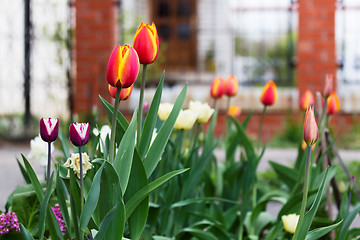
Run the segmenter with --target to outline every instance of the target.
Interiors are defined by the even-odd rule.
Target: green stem
[[[260,122],[260,126],[258,134],[258,147],[262,146],[261,145],[261,138],[263,125],[264,119],[265,114],[267,106],[265,105],[264,105],[262,113]]]
[[[226,122],[225,137],[226,140],[228,138],[228,134],[230,131],[230,121],[228,116],[227,115]],[[228,97],[227,102],[227,106],[226,108],[228,113],[229,110],[231,98],[229,97]]]
[[[147,64],[143,64],[143,70],[141,82],[140,97],[139,101],[138,114],[137,131],[137,144],[140,142],[142,125],[143,111],[143,104],[144,92],[146,80],[146,78]]]
[[[323,107],[321,116],[320,121],[320,127],[319,136],[322,136],[322,134],[324,130],[327,125],[326,117],[327,115],[327,104],[328,98],[325,98],[324,107]]]
[[[116,127],[118,111],[120,97],[121,87],[117,87],[117,89],[114,106],[113,114],[112,118],[111,133],[110,145],[109,154],[109,160],[112,164],[114,160],[115,150],[115,141]]]
[[[80,208],[80,214],[82,213],[84,204],[83,181],[83,169],[82,158],[82,154],[81,147],[79,147],[79,153],[80,169]],[[79,224],[80,234],[80,239],[83,239],[83,234],[81,230],[80,226]],[[80,222],[79,223],[80,225]]]
[[[46,175],[47,183],[47,188],[49,185],[50,176],[51,166],[51,142],[48,142],[48,156],[47,171]]]
[[[297,225],[295,233],[292,239],[295,240],[297,240],[302,222],[305,215],[305,211],[307,200],[307,198],[309,187],[310,173],[309,175],[310,169],[311,151],[311,147],[309,144],[307,147],[307,152],[306,165],[304,181],[304,189],[302,203],[301,207],[299,220]]]
[[[215,110],[216,112],[217,108],[216,109],[217,102],[217,98],[214,98],[213,107]]]

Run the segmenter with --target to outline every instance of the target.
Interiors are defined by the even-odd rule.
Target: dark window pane
[[[179,24],[177,27],[177,35],[179,39],[186,39],[190,38],[191,33],[191,29],[189,25],[187,24]]]
[[[160,38],[162,38],[164,40],[168,40],[170,37],[170,27],[167,25],[161,25],[157,26],[158,33]]]
[[[191,7],[189,2],[179,2],[177,5],[177,15],[180,17],[189,17],[191,14]]]
[[[170,7],[168,2],[159,2],[157,8],[158,8],[157,11],[159,17],[168,17],[170,14]]]

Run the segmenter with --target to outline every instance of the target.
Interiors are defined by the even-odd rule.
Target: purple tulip
[[[89,123],[72,123],[69,128],[69,135],[70,139],[73,144],[74,145],[80,147],[84,145],[88,142],[89,138]]]
[[[58,136],[59,124],[59,119],[47,118],[42,118],[40,121],[40,134],[43,141],[48,142],[52,142],[56,140]]]

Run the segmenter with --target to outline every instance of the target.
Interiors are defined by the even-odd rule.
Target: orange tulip
[[[264,87],[260,97],[261,102],[266,106],[270,106],[274,104],[277,100],[277,89],[276,85],[273,81],[269,81]]]
[[[306,90],[300,99],[300,109],[304,110],[304,111],[306,110],[308,105],[314,104],[314,97],[311,91],[310,90]]]
[[[139,69],[139,59],[135,49],[127,45],[122,46],[118,45],[112,52],[108,62],[107,69],[107,80],[110,85],[114,87],[118,87],[127,88],[131,86],[135,81],[138,75]]]
[[[131,95],[133,88],[134,85],[132,85],[128,88],[122,88],[120,92],[120,99],[118,100],[123,100],[123,101],[128,99]],[[109,86],[109,92],[111,96],[115,99],[116,97],[117,88],[110,85]]]
[[[314,112],[314,107],[313,105],[309,105],[306,112],[303,129],[303,138],[306,143],[310,146],[314,144],[317,140],[319,135],[319,131],[316,122]]]
[[[240,116],[241,112],[241,108],[238,106],[230,106],[228,110],[228,114],[227,112],[228,116],[230,116],[236,117]]]
[[[211,85],[211,89],[210,92],[212,97],[216,99],[219,98],[221,98],[224,92],[224,82],[223,78],[219,77],[215,77]]]
[[[330,115],[331,115],[338,112],[340,108],[339,100],[337,96],[333,91],[328,98],[327,101],[327,114]]]
[[[333,75],[331,74],[326,74],[325,84],[324,87],[323,92],[322,94],[324,98],[325,98],[329,97],[332,92],[333,88]]]
[[[238,82],[235,76],[233,75],[232,75],[228,77],[224,84],[225,94],[230,97],[232,97],[236,95],[238,90]]]
[[[136,32],[134,37],[133,46],[136,51],[137,51],[139,58],[141,64],[149,64],[155,61],[158,55],[159,49],[159,40],[156,27],[154,23],[153,22],[151,26],[147,24],[141,23]]]

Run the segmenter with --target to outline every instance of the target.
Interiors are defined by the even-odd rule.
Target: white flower
[[[39,161],[41,166],[47,166],[48,154],[48,143],[42,140],[39,134],[38,136],[31,140],[30,143],[30,152],[28,155],[29,158],[32,159]],[[54,148],[53,143],[51,143],[51,153],[53,152]]]
[[[181,110],[178,116],[174,126],[175,129],[182,129],[187,130],[192,128],[197,119],[198,115],[196,112],[190,109],[186,109],[188,110]]]
[[[173,104],[167,103],[160,103],[158,111],[158,115],[159,117],[162,121],[166,121],[170,114],[173,108]]]
[[[299,220],[299,215],[293,214],[288,214],[290,215],[286,215],[282,216],[282,221],[284,226],[284,230],[292,234],[294,234]]]
[[[73,153],[75,154],[71,154],[70,158],[68,158],[64,165],[64,167],[68,167],[72,168],[74,172],[80,180],[80,162],[79,153]],[[82,160],[83,172],[83,176],[84,178],[88,170],[89,170],[94,167],[93,166],[89,160],[90,160],[88,155],[86,154],[88,153],[82,153]]]
[[[100,144],[100,151],[103,152],[103,144],[105,144],[107,136],[111,137],[111,129],[108,125],[104,125],[100,130],[100,131],[96,128],[93,129],[93,133],[96,137],[97,136],[100,134],[100,140],[98,144],[99,146]]]
[[[200,123],[206,123],[210,119],[214,112],[214,109],[210,107],[207,103],[202,103],[199,101],[190,101],[189,105],[189,109],[190,109],[196,112],[198,115],[197,121]]]

